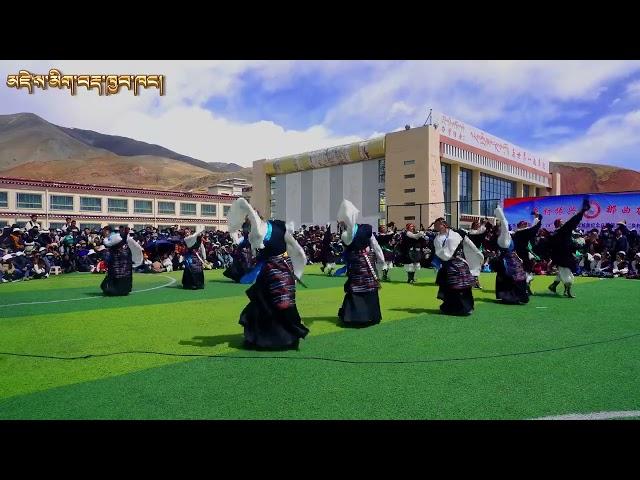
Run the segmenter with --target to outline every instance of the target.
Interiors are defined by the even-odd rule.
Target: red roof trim
[[[131,187],[122,187],[101,185],[83,184],[67,182],[51,181],[42,181],[26,179],[6,177],[0,177],[0,185],[6,185],[27,186],[45,188],[58,188],[66,191],[71,190],[78,190],[90,192],[106,192],[126,194],[132,196],[157,196],[187,198],[195,199],[218,200],[227,200],[231,202],[239,197],[232,195],[217,195],[202,193],[198,193],[179,191],[169,191],[150,189],[146,189]]]

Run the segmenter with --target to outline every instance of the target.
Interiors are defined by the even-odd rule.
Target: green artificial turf
[[[640,410],[640,327],[638,281],[577,278],[574,300],[552,295],[546,289],[552,277],[536,277],[532,288],[538,293],[527,306],[497,305],[493,289],[494,275],[482,274],[483,291],[474,290],[477,311],[470,317],[447,317],[439,314],[433,270],[420,270],[417,285],[406,285],[404,271],[395,268],[380,293],[383,323],[367,329],[344,329],[336,323],[336,312],[342,300],[344,278],[322,277],[317,266],[310,266],[303,278],[309,289],[298,288],[298,309],[311,332],[298,351],[274,353],[243,351],[239,313],[247,302],[244,286],[231,283],[218,271],[206,272],[206,288],[202,291],[184,291],[179,286],[181,273],[134,276],[134,290],[146,290],[124,298],[105,298],[99,295],[100,276],[76,274],[23,283],[0,285],[0,352],[68,357],[92,354],[117,354],[76,360],[60,360],[0,355],[0,418],[173,418],[235,418],[350,419],[437,418],[506,419],[619,410]],[[129,353],[136,351],[223,356],[218,359]],[[5,307],[13,303],[58,301]]]

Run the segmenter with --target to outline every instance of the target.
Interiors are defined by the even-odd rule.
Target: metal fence
[[[470,225],[473,221],[477,221],[483,218],[493,218],[495,209],[502,201],[502,199],[485,199],[481,200],[440,202],[406,204],[387,204],[383,214],[386,225],[391,221],[395,222],[398,227],[407,223],[413,223],[419,228],[421,224],[425,228],[436,219],[429,216],[431,206],[437,206],[441,212],[444,206],[444,217],[449,225],[454,228],[458,228]]]

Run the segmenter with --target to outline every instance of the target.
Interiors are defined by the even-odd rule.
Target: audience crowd
[[[74,272],[103,273],[107,270],[108,250],[102,245],[103,231],[77,228],[75,221],[68,218],[63,228],[42,230],[37,217],[33,215],[23,228],[14,225],[4,227],[0,235],[0,283],[48,278],[51,273],[69,273]],[[629,230],[624,223],[606,225],[599,229],[573,231],[575,251],[578,266],[575,274],[586,276],[640,278],[640,236],[637,230]],[[184,232],[177,226],[162,231],[150,226],[130,234],[144,249],[144,263],[137,268],[136,272],[153,273],[168,272],[183,269],[185,247]],[[293,235],[304,250],[309,264],[320,263],[327,259],[327,253],[339,263],[343,250],[339,232],[327,232],[327,226],[302,226]],[[217,231],[205,231],[202,242],[206,253],[204,269],[226,269],[241,256],[250,257],[249,249],[235,245],[229,232]],[[483,272],[491,272],[491,260],[499,254],[496,240],[500,230],[488,220],[473,224],[468,233],[472,233],[485,257]],[[542,227],[531,246],[529,254],[534,262],[534,272],[539,275],[556,275],[556,268],[550,260],[549,237],[552,233]],[[435,232],[426,229],[421,225],[419,229],[427,234],[422,241],[422,267],[429,268],[433,257]],[[403,231],[390,224],[388,231],[393,232],[390,248],[398,250]],[[396,266],[402,266],[398,262],[400,255],[396,254]]]

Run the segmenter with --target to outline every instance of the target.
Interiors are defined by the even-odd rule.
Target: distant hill
[[[640,191],[640,172],[633,170],[607,165],[585,163],[569,162],[550,162],[550,170],[552,173],[559,172],[561,176],[561,194],[599,193],[628,191]]]
[[[175,189],[177,185],[190,183],[205,185],[207,180],[197,181],[202,177],[226,174],[233,176],[243,168],[233,163],[210,163],[179,154],[163,147],[119,136],[107,135],[88,130],[60,127],[53,124],[32,113],[20,113],[9,115],[0,115],[0,175],[41,180],[52,180],[165,189]]]
[[[209,171],[170,159],[152,156],[136,156],[124,157],[111,154],[110,156],[87,159],[69,159],[62,161],[31,162],[0,172],[0,176],[41,180],[62,181],[93,184],[157,189],[164,190],[181,190],[180,184],[194,179],[211,175]]]
[[[87,145],[106,150],[121,156],[128,156],[149,155],[173,159],[216,172],[233,172],[243,169],[240,165],[233,163],[207,162],[183,155],[179,154],[161,146],[139,141],[126,137],[102,134],[94,131],[72,128],[58,127],[65,133]]]
[[[177,184],[176,188],[180,190],[189,191],[206,191],[208,187],[214,185],[222,180],[229,178],[243,178],[252,183],[252,168],[245,168],[241,170],[231,173],[215,173],[200,177],[191,179],[181,183]]]
[[[66,134],[56,126],[44,120],[35,114],[0,115],[0,171],[30,162],[40,162],[54,160],[81,159],[92,158],[109,155],[109,151],[88,145]]]

